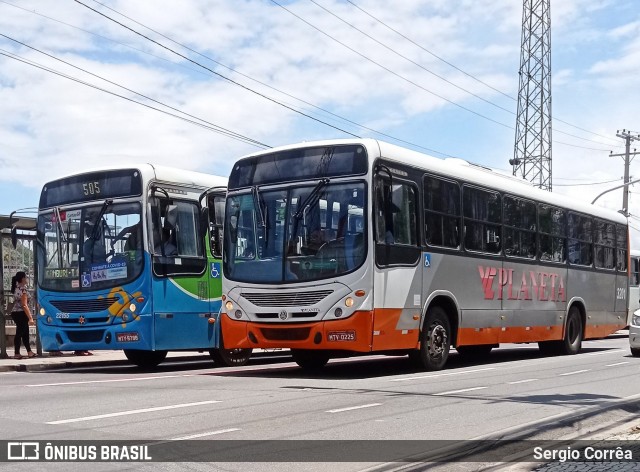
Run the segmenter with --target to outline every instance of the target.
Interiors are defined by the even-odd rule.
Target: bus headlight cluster
[[[636,326],[640,326],[640,314],[634,314],[632,317],[631,323]]]

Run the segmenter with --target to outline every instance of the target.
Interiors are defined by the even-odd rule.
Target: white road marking
[[[208,401],[171,405],[141,409],[124,411],[106,414],[84,417],[53,421],[45,423],[51,425],[64,424],[87,421],[98,419],[108,418],[122,416],[151,412],[190,407],[218,403],[222,401],[211,400]]]
[[[492,370],[496,370],[496,367],[491,367],[487,368],[477,369],[471,370],[459,371],[446,373],[434,374],[419,376],[407,377],[396,379],[391,379],[388,381],[394,382],[412,380],[429,378],[433,378],[445,376],[449,376],[461,374],[480,372]]]
[[[604,365],[607,367],[619,366],[620,365],[629,364],[628,360],[623,362],[615,363],[614,364]]]
[[[232,428],[228,429],[196,434],[180,437],[169,439],[172,441],[177,441],[194,439],[209,436],[222,434],[231,432],[240,431],[240,428]]]
[[[434,396],[440,396],[454,394],[466,392],[479,390],[483,389],[487,389],[489,387],[483,386],[481,387],[476,387],[464,389],[450,391],[438,393],[434,394]]]
[[[380,403],[374,403],[372,404],[368,404],[356,406],[337,409],[331,410],[326,411],[326,413],[337,413],[347,411],[360,409],[378,406],[383,405]]]
[[[558,375],[561,376],[567,376],[581,373],[588,372],[592,369],[583,369],[585,370],[580,370],[566,373],[560,374]]]
[[[191,375],[167,375],[165,376],[160,376],[138,377],[134,378],[114,379],[99,380],[85,381],[63,382],[55,383],[37,384],[33,384],[23,385],[26,387],[37,387],[60,386],[78,385],[100,383],[123,382],[128,382],[150,380],[170,378],[176,378],[188,376],[193,376]]]
[[[603,352],[587,353],[586,353],[582,355],[588,356],[592,356],[608,354],[624,352],[626,352],[626,350],[622,349],[612,349],[614,350],[601,351]]]
[[[508,382],[508,384],[512,385],[525,383],[537,381],[540,379],[525,379],[523,380],[511,382]]]

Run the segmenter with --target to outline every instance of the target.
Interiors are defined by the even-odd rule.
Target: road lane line
[[[535,379],[531,378],[533,379],[526,379],[518,381],[510,382],[507,383],[511,385],[512,385],[525,383],[537,381],[540,379]]]
[[[488,368],[476,369],[446,373],[434,374],[419,376],[407,377],[396,379],[391,379],[388,381],[394,382],[412,380],[430,378],[434,378],[439,377],[456,375],[470,373],[480,372],[492,370],[496,370],[496,367],[490,367]]]
[[[583,369],[585,370],[581,370],[565,373],[559,374],[559,376],[567,376],[582,373],[591,371],[591,369]]]
[[[585,353],[582,355],[588,356],[592,356],[609,354],[622,352],[626,352],[626,350],[622,349],[611,349],[613,350],[608,350],[600,352],[590,353]]]
[[[607,367],[619,366],[620,365],[629,364],[628,360],[623,362],[615,363],[614,364],[604,365]]]
[[[64,424],[87,421],[98,419],[108,418],[122,416],[151,412],[190,407],[218,403],[222,401],[211,400],[208,401],[171,405],[141,409],[124,411],[99,415],[69,419],[46,422],[45,424],[53,425]]]
[[[487,389],[489,387],[483,386],[481,387],[476,387],[464,389],[450,391],[438,393],[434,394],[434,396],[440,396],[454,394],[466,392],[479,390],[483,389]]]
[[[60,386],[79,385],[99,383],[126,382],[150,380],[171,378],[175,378],[186,377],[183,375],[167,375],[165,376],[160,376],[138,377],[134,378],[114,379],[99,380],[85,381],[63,382],[56,383],[36,384],[32,384],[24,385],[24,387],[37,387]],[[192,375],[185,375],[190,376]]]
[[[177,441],[194,439],[209,436],[222,434],[231,432],[240,431],[240,428],[231,428],[227,429],[209,432],[196,434],[180,437],[170,439],[170,441]]]
[[[326,413],[337,413],[347,411],[360,409],[378,406],[383,405],[380,403],[374,403],[372,404],[368,404],[356,406],[337,409],[331,410],[326,411]]]

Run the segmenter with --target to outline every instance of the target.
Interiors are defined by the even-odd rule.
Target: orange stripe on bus
[[[418,348],[419,336],[419,329],[412,329],[402,330],[397,328],[403,311],[402,309],[392,308],[380,308],[374,310],[374,321],[373,350],[376,351],[402,349],[414,349]]]

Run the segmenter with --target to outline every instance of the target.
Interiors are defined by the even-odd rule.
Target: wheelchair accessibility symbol
[[[431,254],[429,253],[425,253],[424,256],[424,267],[431,267]]]
[[[213,262],[212,261],[210,268],[210,274],[212,278],[220,278],[221,276],[221,268],[219,263]]]
[[[91,286],[91,274],[82,274],[81,279],[82,286],[83,288],[87,288]]]

